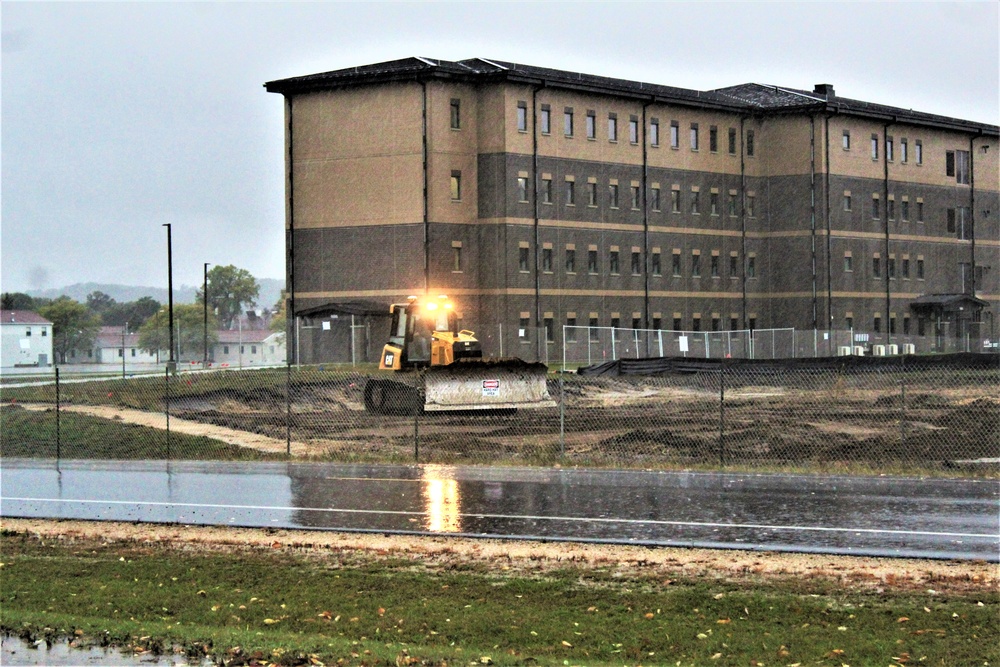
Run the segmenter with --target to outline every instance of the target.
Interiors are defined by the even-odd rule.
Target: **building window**
[[[881,316],[877,314],[873,318],[873,333],[881,333]]]
[[[910,212],[909,207],[909,201],[905,199],[901,201],[901,219],[904,221],[908,221]]]
[[[871,157],[874,161],[878,159],[878,146],[879,140],[877,134],[872,134],[871,139]]]
[[[681,277],[681,257],[679,252],[675,252],[672,256],[672,275],[675,277]]]
[[[619,208],[618,189],[618,184],[609,184],[609,204],[610,208]]]
[[[719,317],[713,315],[711,322],[712,332],[716,332],[720,331],[721,327],[721,322]]]
[[[874,256],[872,263],[872,272],[874,278],[881,278],[881,260],[879,256]]]
[[[872,219],[876,220],[880,218],[880,203],[879,198],[876,196],[872,198],[872,204],[871,215]]]
[[[845,194],[843,197],[843,210],[848,212],[852,210],[852,198],[850,194]]]
[[[692,123],[690,127],[690,138],[691,148],[694,152],[699,150],[699,127],[697,123]]]
[[[678,121],[671,121],[670,132],[670,144],[671,148],[675,149],[679,148],[679,125]]]
[[[551,131],[551,110],[549,105],[542,105],[541,112],[541,134],[548,135]]]
[[[634,184],[631,188],[631,200],[632,206],[630,207],[634,210],[640,210],[640,187]]]
[[[747,130],[746,147],[746,153],[748,157],[753,157],[755,154],[755,130]]]
[[[595,250],[588,250],[588,273],[592,275],[596,275],[599,269],[597,251]]]
[[[542,178],[542,203],[547,204],[552,204],[552,182],[551,178]]]
[[[461,125],[460,110],[460,99],[451,99],[450,106],[450,125],[451,129],[460,129]]]
[[[894,161],[894,141],[892,136],[886,136],[886,160],[890,162]]]
[[[226,355],[230,354],[229,346],[228,345],[224,345],[223,348],[223,354]]]
[[[517,130],[520,132],[527,132],[527,107],[526,102],[520,100],[517,104],[517,113],[516,117],[517,123]]]
[[[680,213],[680,194],[679,190],[671,190],[671,209],[673,213]]]
[[[543,320],[543,326],[545,335],[545,339],[547,343],[553,343],[555,339],[554,332],[554,323],[553,318],[549,317],[545,317]]]
[[[696,215],[700,213],[700,191],[693,191],[691,194],[690,213]]]
[[[651,202],[651,207],[653,211],[660,211],[661,204],[660,195],[660,188],[655,186],[651,188],[650,198]]]
[[[642,328],[642,323],[640,318],[633,315],[632,322],[632,330],[638,330]]]
[[[517,177],[517,183],[518,201],[524,203],[528,202],[528,179],[525,177]]]
[[[617,117],[615,113],[610,113],[608,119],[608,137],[609,141],[613,142],[617,142],[618,137],[617,134],[618,130]]]
[[[909,316],[904,316],[903,321],[903,335],[910,335],[911,331],[911,321]]]
[[[600,338],[599,325],[599,321],[597,317],[590,317],[589,320],[589,328],[588,326],[589,340],[592,342],[598,342]]]
[[[123,358],[124,356],[124,350],[123,348],[119,348],[117,351],[117,355],[119,358]]]
[[[523,273],[529,272],[529,248],[525,246],[519,247],[519,271]]]
[[[748,194],[746,198],[746,211],[748,217],[755,217],[755,195],[750,195]]]
[[[842,149],[846,151],[850,150],[850,131],[845,129],[842,135]]]
[[[596,116],[593,110],[587,112],[586,119],[586,135],[588,139],[596,139]]]
[[[620,273],[619,260],[619,251],[615,250],[611,250],[609,254],[609,266],[610,274],[614,275],[618,275]]]
[[[756,259],[754,255],[749,255],[747,259],[747,278],[756,278]]]
[[[521,317],[519,320],[519,324],[518,333],[520,341],[525,342],[529,340],[530,318],[525,317]]]
[[[893,281],[896,277],[896,265],[894,257],[890,256],[887,260],[887,278]]]
[[[735,254],[731,254],[729,260],[729,274],[731,278],[735,278],[739,276],[738,262],[738,258]]]
[[[715,278],[719,277],[720,273],[719,266],[719,255],[713,254],[710,261],[710,273],[711,277]]]
[[[548,273],[552,273],[553,269],[553,250],[550,248],[543,248],[542,253],[542,268],[543,272]]]
[[[650,142],[652,146],[659,146],[659,123],[657,119],[652,119],[650,123]]]
[[[853,272],[853,257],[849,254],[845,254],[843,262],[843,268],[844,272]]]
[[[915,140],[915,161],[917,165],[923,165],[923,149],[921,140]]]
[[[654,316],[652,320],[652,326],[653,330],[660,330],[662,327],[662,318]]]
[[[924,218],[923,214],[924,210],[924,206],[922,201],[917,201],[916,222],[920,223],[924,222]]]
[[[887,217],[890,221],[895,219],[895,200],[890,198],[887,202]]]
[[[737,195],[734,193],[729,193],[728,198],[728,212],[729,216],[733,217],[737,216]]]
[[[566,323],[566,330],[565,334],[566,342],[571,343],[577,342],[577,332],[576,330],[577,322],[576,318],[567,316]]]
[[[918,258],[916,261],[916,276],[918,280],[923,280],[925,277],[925,264],[923,258]]]
[[[710,152],[714,153],[718,152],[718,130],[717,126],[710,126],[709,143],[710,143],[709,148]]]
[[[462,249],[461,245],[454,245],[458,242],[453,242],[452,250],[453,260],[453,266],[452,268],[453,272],[462,272]]]
[[[639,140],[638,131],[638,119],[635,117],[631,117],[629,121],[629,140],[631,144],[638,144]]]
[[[910,262],[909,258],[903,257],[901,265],[901,272],[903,280],[908,280],[910,277]]]
[[[137,356],[137,351],[135,348],[131,348],[130,351],[130,356],[134,358],[135,357]]]
[[[631,271],[633,275],[641,275],[641,256],[639,252],[633,251],[631,254]]]
[[[969,152],[960,150],[955,152],[956,164],[956,181],[960,184],[970,184],[970,169]]]
[[[651,266],[652,274],[657,277],[662,276],[661,255],[659,252],[653,252],[651,256]]]
[[[729,128],[728,133],[728,152],[731,156],[736,154],[736,128]]]
[[[572,137],[574,133],[574,117],[573,108],[567,107],[564,111],[564,133],[566,137]]]
[[[946,151],[946,176],[954,177],[956,173],[955,164],[955,151]]]
[[[907,163],[908,159],[908,143],[906,138],[901,138],[900,143],[900,163]]]
[[[682,319],[678,317],[673,317],[673,331],[682,331]]]
[[[575,206],[575,181],[565,181],[565,202],[567,206]]]
[[[597,184],[594,182],[588,182],[587,186],[588,198],[588,206],[595,207],[597,206]]]
[[[692,332],[701,332],[701,317],[697,315],[692,317]]]
[[[692,277],[700,277],[701,273],[701,258],[700,254],[692,254],[691,269],[691,273]]]
[[[571,248],[567,248],[565,252],[565,271],[568,273],[575,273],[575,249]]]
[[[710,192],[710,213],[712,216],[716,216],[719,214],[718,209],[718,202],[719,196],[717,192]]]
[[[450,196],[453,201],[457,201],[461,200],[461,171],[454,170],[451,172],[450,185]]]
[[[620,328],[620,318],[618,317],[613,316],[611,319],[611,328],[616,330]]]
[[[25,336],[27,337],[31,337],[32,335],[32,329],[29,327],[27,327],[25,331]]]

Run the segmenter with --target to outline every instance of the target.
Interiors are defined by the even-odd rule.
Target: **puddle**
[[[112,648],[72,648],[67,641],[49,645],[44,640],[37,644],[31,644],[17,637],[3,636],[0,640],[0,666],[76,666],[127,667],[155,665],[159,667],[209,667],[214,664],[208,660],[197,663],[190,662],[182,655],[167,655],[155,656],[148,654],[137,655],[127,654]]]

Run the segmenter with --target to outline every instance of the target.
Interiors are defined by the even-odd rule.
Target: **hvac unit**
[[[854,350],[853,354],[856,356],[864,356],[865,352],[863,346],[854,346],[853,350]]]
[[[886,356],[886,345],[874,345],[872,348],[873,352],[873,356],[883,357]]]
[[[915,344],[903,344],[903,355],[915,355]]]
[[[852,350],[851,346],[838,346],[837,351],[837,356],[851,356]]]
[[[897,344],[891,344],[887,346],[887,351],[890,356],[895,356],[899,354],[899,349]]]

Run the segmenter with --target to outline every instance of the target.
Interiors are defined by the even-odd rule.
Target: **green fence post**
[[[60,415],[61,411],[60,390],[60,376],[58,366],[56,366],[55,371],[56,408],[56,427],[57,463],[61,457],[61,432]]]

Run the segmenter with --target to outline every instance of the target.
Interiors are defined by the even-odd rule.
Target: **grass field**
[[[1000,604],[995,577],[984,582],[982,566],[938,568],[930,580],[906,576],[913,563],[900,562],[898,574],[871,573],[867,561],[822,557],[806,572],[758,567],[768,555],[738,556],[745,565],[712,574],[711,566],[691,567],[700,555],[663,559],[663,551],[611,551],[605,556],[581,557],[569,547],[522,549],[513,556],[478,555],[478,547],[436,541],[434,549],[396,548],[374,536],[366,548],[324,545],[316,534],[265,533],[255,545],[233,545],[171,532],[158,539],[151,527],[142,539],[115,539],[113,529],[90,535],[54,536],[5,527],[0,539],[3,555],[0,630],[27,639],[66,640],[153,653],[178,650],[222,664],[477,665],[980,665],[1000,662]]]

